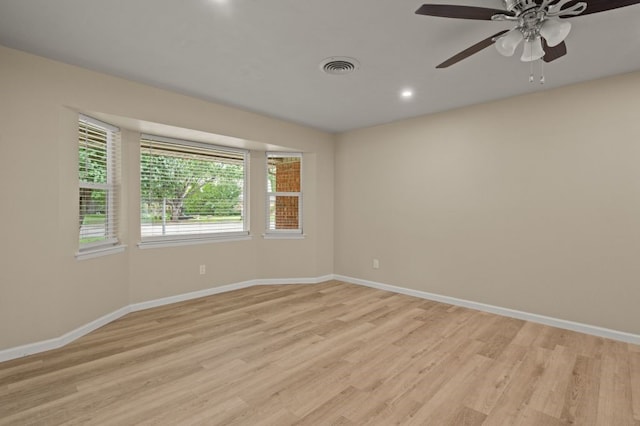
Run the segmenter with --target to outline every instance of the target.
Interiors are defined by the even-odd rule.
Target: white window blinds
[[[143,241],[158,240],[185,240],[248,234],[246,207],[246,194],[247,152],[201,143],[174,139],[150,135],[141,135],[141,184],[141,233]]]
[[[119,149],[120,133],[118,128],[90,117],[80,115],[79,120],[79,243],[80,251],[118,244],[118,214],[119,208],[118,179]]]

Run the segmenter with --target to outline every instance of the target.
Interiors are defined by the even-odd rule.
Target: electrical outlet
[[[199,271],[200,275],[204,275],[206,272],[206,265],[200,265],[199,267]]]
[[[380,265],[379,264],[379,260],[377,259],[373,259],[373,269],[379,269]]]

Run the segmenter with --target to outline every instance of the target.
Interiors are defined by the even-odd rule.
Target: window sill
[[[266,233],[262,235],[265,240],[299,240],[304,239],[306,238],[306,234],[294,233]]]
[[[252,240],[252,235],[241,235],[243,236],[233,235],[235,236],[203,238],[181,239],[153,240],[142,241],[137,244],[138,248],[143,249],[148,249],[168,247],[186,246],[190,245],[229,242],[245,241]]]
[[[105,256],[120,253],[125,251],[127,245],[114,245],[114,246],[95,248],[88,250],[76,252],[75,256],[76,260],[85,260]]]

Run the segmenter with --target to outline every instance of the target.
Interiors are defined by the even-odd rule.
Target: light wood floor
[[[76,341],[64,348],[0,364],[0,425],[61,424],[129,425],[133,424],[278,425],[416,424],[421,425],[640,425],[640,347],[467,309],[333,281],[316,285],[256,287],[130,314]]]

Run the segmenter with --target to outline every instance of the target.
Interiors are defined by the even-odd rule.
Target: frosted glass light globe
[[[571,29],[571,23],[567,21],[561,20],[558,18],[549,18],[544,21],[540,29],[540,34],[546,41],[548,45],[552,47],[556,46],[565,40],[569,33]]]
[[[523,54],[521,58],[522,62],[529,62],[534,61],[540,59],[545,56],[545,52],[542,46],[542,40],[539,36],[534,39],[525,42]]]
[[[505,35],[501,37],[496,41],[495,45],[498,52],[504,56],[513,56],[515,51],[519,44],[523,41],[524,37],[521,31],[517,29],[512,30]]]

